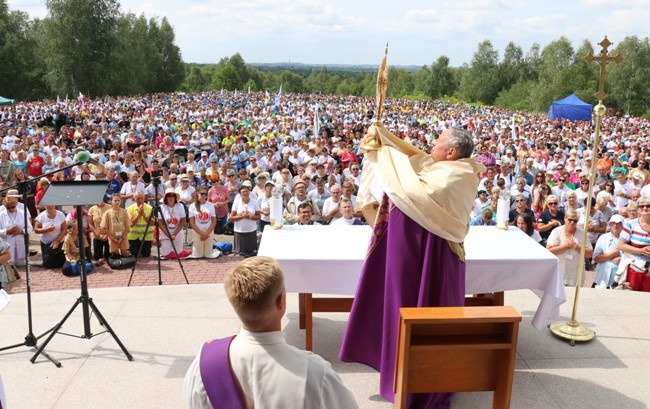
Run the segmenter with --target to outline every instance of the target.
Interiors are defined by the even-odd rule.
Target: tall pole
[[[595,332],[577,321],[577,311],[579,296],[582,285],[582,280],[584,272],[584,262],[587,239],[588,239],[587,232],[591,217],[591,212],[595,175],[596,161],[592,160],[590,171],[588,197],[585,209],[584,220],[584,227],[581,242],[580,259],[571,319],[567,321],[559,321],[548,326],[553,334],[569,341],[571,346],[574,346],[576,342],[584,342],[591,341],[595,336]],[[604,90],[606,70],[607,65],[611,62],[620,63],[623,58],[619,53],[611,58],[608,54],[608,47],[613,44],[605,37],[599,44],[602,48],[599,55],[595,56],[591,53],[584,57],[588,63],[596,62],[600,65],[599,86],[599,91],[595,94],[599,102],[594,108],[595,128],[595,132],[593,142],[594,149],[598,149],[600,141],[600,128],[602,119],[606,111],[606,107],[601,103],[607,95]]]

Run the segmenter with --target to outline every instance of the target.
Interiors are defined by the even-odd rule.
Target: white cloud
[[[534,16],[521,18],[505,19],[502,22],[494,31],[498,33],[512,36],[512,40],[516,43],[517,39],[513,34],[516,33],[518,37],[523,34],[536,35],[544,38],[550,35],[555,35],[558,39],[563,33],[562,27],[567,27],[570,20],[569,16],[560,13],[541,16]]]
[[[345,0],[241,0],[119,0],[123,11],[129,10],[138,15],[144,12],[147,17],[166,17],[175,29],[177,42],[187,62],[216,62],[239,51],[246,61],[261,62],[294,61],[312,63],[358,63],[377,64],[382,55],[385,42],[390,41],[390,64],[429,64],[443,54],[449,57],[453,66],[469,62],[480,41],[488,39],[501,53],[510,40],[526,51],[534,41],[543,46],[564,35],[577,47],[585,37],[595,45],[606,33],[613,42],[621,41],[626,35],[647,35],[647,23],[650,19],[650,0],[583,0],[576,2],[561,0],[546,0],[542,3],[519,0],[447,0],[425,3],[420,0],[378,0],[368,3]],[[25,10],[33,17],[47,15],[43,0],[9,0],[9,8]]]
[[[431,23],[437,22],[439,19],[439,13],[434,9],[425,9],[423,10],[411,10],[406,13],[405,18],[408,21],[414,22]]]
[[[650,6],[650,0],[627,0],[623,1],[619,0],[581,0],[581,5],[587,7],[622,7],[630,8],[645,7]]]

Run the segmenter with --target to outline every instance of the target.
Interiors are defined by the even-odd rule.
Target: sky
[[[152,17],[166,17],[175,29],[176,40],[185,62],[215,63],[238,52],[247,63],[296,62],[310,64],[378,64],[383,56],[385,44],[389,43],[388,65],[430,65],[442,55],[449,57],[452,67],[469,63],[480,42],[490,40],[501,58],[507,44],[512,41],[526,53],[535,42],[543,47],[564,35],[576,50],[586,39],[599,51],[597,44],[606,35],[614,44],[630,35],[649,37],[650,0],[556,0],[534,1],[512,0],[456,0],[452,1],[392,0],[359,1],[347,0],[120,0],[121,10]],[[11,10],[23,10],[33,17],[46,17],[47,11],[44,0],[7,0]]]

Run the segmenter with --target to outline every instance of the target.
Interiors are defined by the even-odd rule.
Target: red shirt
[[[344,170],[353,162],[359,162],[359,160],[357,156],[354,152],[349,152],[345,151],[341,156],[341,160],[342,170]]]
[[[27,160],[27,170],[29,175],[33,177],[39,176],[43,174],[42,169],[44,165],[44,159],[39,155],[35,157],[32,154]]]

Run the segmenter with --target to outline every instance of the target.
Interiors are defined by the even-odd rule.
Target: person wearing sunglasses
[[[579,219],[578,213],[574,210],[568,210],[565,215],[563,225],[553,229],[547,241],[546,248],[558,257],[560,268],[564,278],[564,282],[565,286],[575,286],[577,281],[577,276],[579,265],[581,261],[580,254],[582,246],[581,242],[583,234],[582,229],[577,227]],[[592,257],[592,246],[588,239],[585,245],[585,257]]]
[[[557,184],[551,188],[551,193],[558,197],[559,205],[561,208],[564,207],[566,200],[566,196],[571,189],[566,185],[568,179],[564,175],[560,175],[557,179]]]
[[[528,208],[528,203],[526,197],[522,194],[518,194],[520,195],[515,196],[514,202],[515,206],[513,210],[512,208],[509,213],[509,218],[508,223],[514,227],[517,216],[524,214],[528,214],[533,220],[535,216],[533,211]]]
[[[558,197],[554,195],[550,195],[546,200],[547,209],[543,211],[541,215],[537,219],[537,228],[539,229],[539,233],[542,238],[540,243],[545,246],[548,239],[552,231],[564,224],[564,212],[560,210]]]

